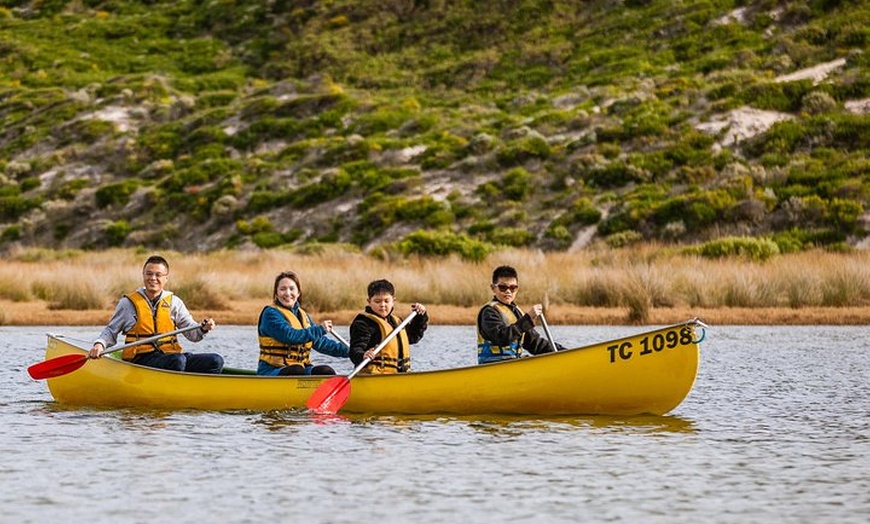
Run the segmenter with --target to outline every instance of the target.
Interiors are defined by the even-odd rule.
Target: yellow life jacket
[[[305,366],[311,365],[310,353],[314,343],[310,341],[300,345],[290,345],[268,336],[258,335],[260,352],[259,359],[275,367],[282,367],[297,364]],[[279,311],[294,329],[308,329],[311,325],[308,314],[300,307],[298,318],[290,309],[270,305],[261,310],[260,318],[267,309],[271,307]]]
[[[360,374],[392,374],[406,372],[410,370],[410,344],[407,332],[403,328],[396,336],[392,338],[367,366],[361,370]],[[382,341],[393,331],[394,326],[381,316],[365,312],[361,314],[372,319],[379,325]],[[402,319],[395,315],[390,315],[391,320],[397,325],[401,323]]]
[[[509,346],[502,346],[494,344],[490,341],[485,339],[478,324],[478,362],[483,363],[518,358],[522,355],[522,343],[525,336],[524,334],[516,341],[512,341]],[[516,323],[519,319],[511,308],[497,300],[492,300],[488,305],[496,309],[501,315],[505,323],[509,325]]]
[[[135,292],[125,295],[132,303],[136,309],[137,323],[126,334],[125,343],[133,343],[140,339],[176,330],[176,326],[170,315],[173,294],[166,292],[158,301],[156,309],[152,309],[150,301],[139,292]],[[131,360],[137,355],[151,352],[158,349],[165,353],[182,353],[182,348],[178,341],[177,336],[170,336],[151,343],[132,347],[124,349],[122,353],[122,360]]]

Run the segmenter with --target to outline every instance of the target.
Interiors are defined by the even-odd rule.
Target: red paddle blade
[[[78,369],[84,365],[88,359],[86,355],[78,354],[68,354],[57,357],[32,365],[28,368],[28,372],[33,379],[45,379],[63,375],[70,373]]]
[[[335,413],[342,408],[349,396],[351,390],[350,385],[350,380],[345,376],[338,376],[329,379],[320,385],[309,398],[306,404],[308,408],[320,414]]]

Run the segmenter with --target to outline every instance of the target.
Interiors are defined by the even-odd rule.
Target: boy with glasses
[[[492,300],[481,308],[477,318],[478,342],[478,363],[480,364],[523,357],[523,349],[534,355],[553,351],[549,341],[535,331],[534,320],[543,314],[542,304],[534,304],[529,313],[524,314],[514,302],[519,287],[517,270],[510,266],[499,266],[493,271],[491,287],[494,294]]]

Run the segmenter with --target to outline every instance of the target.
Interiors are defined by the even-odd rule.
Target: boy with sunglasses
[[[535,331],[534,320],[542,315],[543,309],[541,304],[534,304],[529,313],[524,314],[514,302],[519,287],[517,270],[510,266],[499,266],[493,271],[491,288],[494,294],[492,300],[481,308],[477,318],[478,340],[478,363],[480,364],[523,357],[523,349],[534,355],[553,351],[549,341]]]

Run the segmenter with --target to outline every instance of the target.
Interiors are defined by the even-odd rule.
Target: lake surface
[[[7,364],[0,371],[0,522],[140,523],[381,522],[468,522],[867,523],[870,514],[870,327],[772,327],[712,326],[703,342],[700,372],[689,398],[666,417],[573,417],[565,418],[351,417],[324,423],[300,412],[168,412],[69,408],[54,403],[44,382],[30,379],[25,368],[44,359],[45,333],[62,334],[89,344],[101,327],[0,327],[0,355]],[[432,326],[413,354],[415,370],[451,367],[475,362],[475,334],[470,327]],[[256,331],[252,326],[220,326],[205,342],[185,346],[192,351],[216,351],[225,355],[229,367],[254,367]],[[647,329],[622,326],[551,326],[555,339],[567,346],[583,345]],[[345,374],[350,364],[316,354]],[[336,329],[346,338],[347,326]]]

